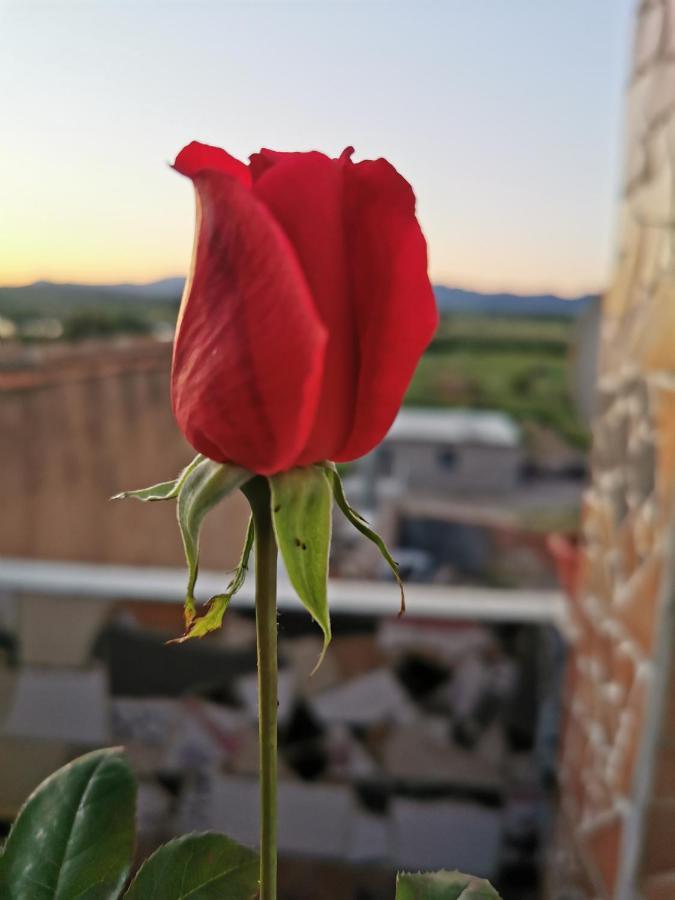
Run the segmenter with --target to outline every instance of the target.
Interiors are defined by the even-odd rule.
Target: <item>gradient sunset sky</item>
[[[192,138],[220,145],[243,158],[263,145],[278,149],[320,149],[334,155],[352,143],[358,159],[386,155],[413,184],[430,249],[431,273],[436,282],[482,289],[553,290],[570,295],[605,285],[613,256],[614,223],[621,179],[622,101],[629,56],[633,0],[207,0],[71,0],[0,0],[0,284],[19,284],[41,279],[94,282],[145,281],[185,272],[192,246],[193,202],[191,185],[165,165]]]

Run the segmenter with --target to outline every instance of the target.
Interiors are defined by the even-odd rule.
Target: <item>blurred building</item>
[[[556,528],[566,531],[576,526],[585,473],[581,451],[555,448],[548,455],[548,465],[541,465],[542,431],[526,443],[521,427],[505,412],[471,409],[403,408],[382,444],[371,454],[349,467],[344,486],[358,508],[364,510],[393,549],[407,580],[443,583],[472,583],[515,588],[554,587],[555,581],[546,536]],[[379,556],[371,547],[360,547],[338,516],[335,521],[333,564],[336,574],[375,577],[387,575]],[[551,434],[548,441],[563,443]]]
[[[448,496],[467,493],[484,494],[513,490],[518,483],[524,459],[520,429],[507,414],[494,411],[404,408],[399,413],[383,444],[375,451],[377,474],[394,478],[405,492],[425,490]]]

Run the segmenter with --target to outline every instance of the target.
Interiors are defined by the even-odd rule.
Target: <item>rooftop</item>
[[[496,411],[481,411],[457,409],[448,410],[442,409],[407,408],[400,411],[387,436],[387,440],[402,441],[416,441],[428,443],[470,443],[512,448],[520,445],[521,435],[520,428],[511,417],[504,413]]]

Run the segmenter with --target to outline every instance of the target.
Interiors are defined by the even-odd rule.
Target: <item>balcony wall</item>
[[[111,495],[125,489],[149,485],[173,477],[195,455],[180,434],[172,418],[169,399],[170,345],[145,340],[114,344],[88,343],[72,346],[4,348],[0,362],[0,480],[3,513],[0,517],[0,556],[154,565],[184,565],[173,503],[108,502]],[[236,565],[247,514],[244,498],[236,497],[216,509],[205,524],[202,551],[204,565],[220,569]]]
[[[673,511],[675,487],[675,204],[673,173],[675,161],[675,1],[644,0],[638,8],[632,73],[627,91],[627,135],[625,192],[622,207],[616,272],[603,306],[599,382],[599,413],[595,425],[591,485],[585,501],[584,545],[576,594],[572,601],[573,643],[568,677],[564,737],[561,759],[561,807],[551,865],[551,897],[662,900],[675,896],[675,674],[672,664],[673,620]]]

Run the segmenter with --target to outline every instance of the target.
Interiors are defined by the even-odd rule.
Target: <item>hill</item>
[[[16,287],[0,287],[0,315],[19,320],[41,316],[57,317],[85,308],[89,309],[102,308],[112,309],[134,305],[145,306],[150,302],[154,304],[168,304],[175,306],[180,298],[184,281],[182,278],[170,278],[146,284],[88,285],[39,281],[29,285]]]
[[[597,299],[597,295],[585,295],[572,299],[565,299],[553,294],[531,295],[520,295],[508,293],[484,293],[443,286],[435,286],[434,290],[439,309],[442,314],[486,315],[508,317],[547,318],[558,318],[573,319],[578,317]]]
[[[105,285],[61,283],[42,281],[19,287],[0,287],[0,313],[8,316],[43,315],[56,315],[83,306],[92,307],[143,302],[175,304],[180,298],[184,283],[184,277],[172,277],[144,284],[124,283]],[[434,289],[440,312],[511,317],[575,319],[596,299],[595,295],[585,295],[569,300],[552,294],[534,295],[520,295],[509,293],[485,293],[438,285]]]

